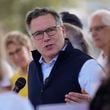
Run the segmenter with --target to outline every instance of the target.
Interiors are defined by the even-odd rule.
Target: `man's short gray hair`
[[[63,25],[63,24],[60,14],[55,11],[51,9],[45,8],[41,8],[37,7],[27,13],[25,21],[26,21],[26,26],[27,30],[29,33],[30,35],[29,29],[30,31],[29,27],[30,28],[31,21],[34,19],[40,17],[38,16],[43,16],[49,14],[51,14],[55,20],[57,25]]]

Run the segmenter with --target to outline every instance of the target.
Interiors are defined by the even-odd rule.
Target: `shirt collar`
[[[56,61],[58,57],[58,55],[54,57],[49,63],[50,64]],[[41,64],[45,63],[45,62],[42,56],[41,56],[39,60],[40,65]]]

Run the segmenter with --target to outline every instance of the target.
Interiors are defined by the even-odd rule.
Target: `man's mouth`
[[[50,45],[46,45],[45,48],[47,49],[51,49],[53,45],[54,44],[48,44]]]

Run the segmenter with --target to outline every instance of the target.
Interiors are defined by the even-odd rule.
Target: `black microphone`
[[[25,86],[26,82],[26,80],[22,77],[20,77],[20,79],[19,77],[15,83],[15,86],[13,90],[14,92],[19,93],[20,90]]]

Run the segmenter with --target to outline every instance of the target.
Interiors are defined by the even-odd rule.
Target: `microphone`
[[[22,77],[20,77],[20,79],[19,77],[15,83],[15,86],[13,90],[15,93],[19,93],[20,90],[25,86],[26,82],[26,80]]]

